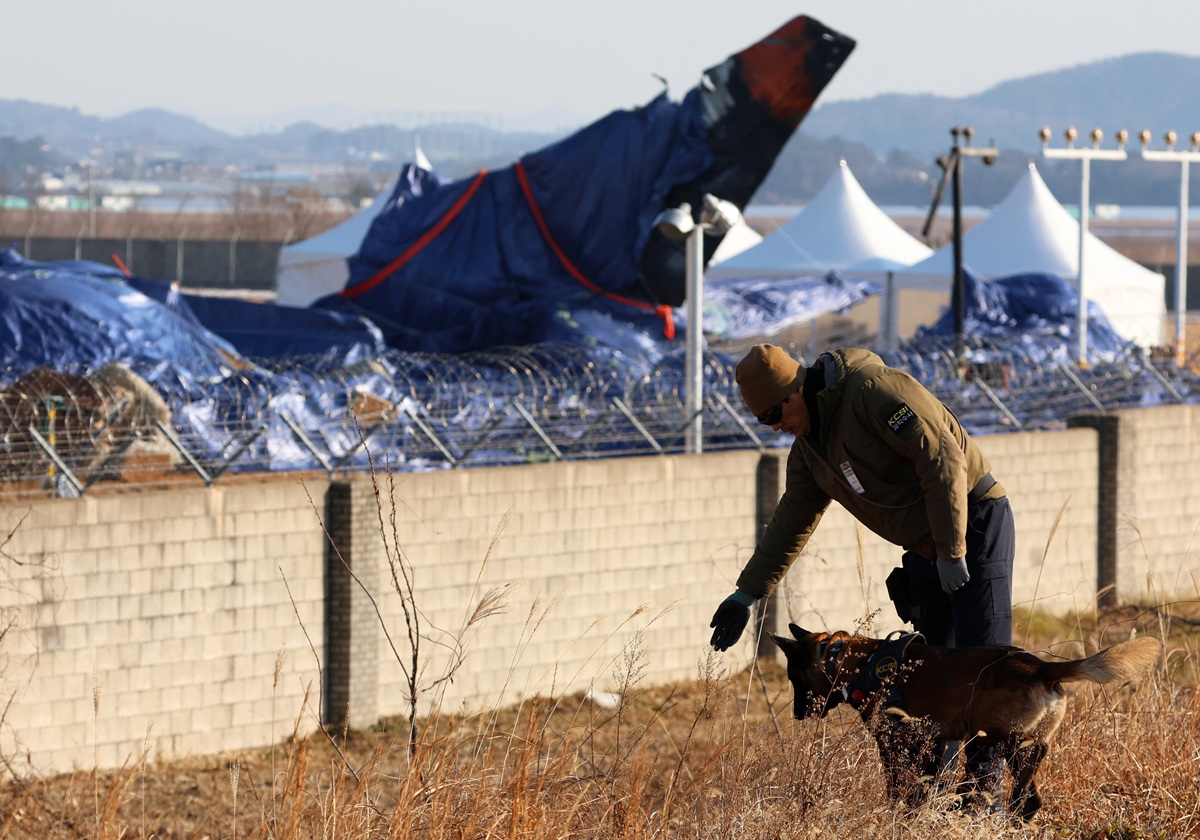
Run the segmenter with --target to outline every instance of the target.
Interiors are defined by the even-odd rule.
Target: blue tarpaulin
[[[127,283],[120,270],[94,263],[68,261],[45,263],[24,260],[13,250],[0,250],[0,366],[25,371],[41,365],[73,374],[93,370],[112,360],[135,360],[146,366],[161,364],[210,368],[237,354],[233,346],[201,326],[184,306],[171,307],[142,293]]]
[[[762,279],[725,279],[705,283],[704,295],[705,331],[728,341],[777,334],[790,326],[805,323],[830,312],[844,312],[865,298],[882,293],[882,289],[877,283],[832,272],[824,276]]]
[[[696,219],[708,193],[744,208],[774,163],[775,158],[854,46],[854,41],[807,17],[796,17],[774,33],[709,69],[700,83],[676,103],[664,93],[638,109],[616,111],[559,142],[522,158],[512,166],[443,184],[431,182],[380,212],[350,263],[345,289],[316,301],[315,307],[365,316],[380,327],[388,343],[396,349],[454,353],[549,341],[560,313],[588,307],[596,300],[661,317],[663,334],[671,335],[670,310],[685,302],[685,247],[656,230],[654,221],[662,211],[688,205]],[[705,260],[716,250],[721,237],[705,236]]]
[[[366,315],[382,327],[390,344],[401,349],[454,352],[544,341],[555,310],[586,304],[599,294],[574,276],[554,248],[571,248],[570,262],[594,287],[648,304],[647,291],[636,288],[640,254],[667,190],[713,163],[694,91],[682,105],[661,96],[637,112],[618,112],[521,162],[536,206],[554,242],[543,234],[514,167],[447,184],[376,218],[357,255],[350,258],[350,279],[344,293],[319,300],[315,306]],[[451,219],[440,232],[385,278],[377,280],[393,261],[418,244],[445,219]]]
[[[222,296],[183,294],[169,282],[132,277],[126,281],[134,288],[165,306],[180,317],[198,323],[227,342],[241,355],[250,358],[279,358],[320,355],[348,363],[379,355],[387,348],[379,328],[366,318],[318,309],[286,307]]]
[[[1006,344],[1019,340],[1031,359],[1045,361],[1069,359],[1077,342],[1078,328],[1078,295],[1074,288],[1059,276],[1042,273],[1028,273],[982,281],[965,269],[964,333],[974,339]],[[1104,313],[1094,301],[1088,301],[1088,355],[1092,362],[1112,361],[1131,353],[1136,347],[1114,331]],[[933,324],[919,329],[914,344],[927,338],[953,336],[955,332],[955,317],[952,306]]]

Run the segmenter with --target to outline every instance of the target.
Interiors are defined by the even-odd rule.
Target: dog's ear
[[[771,633],[770,637],[779,648],[786,654],[790,651],[796,649],[797,647],[795,640]]]
[[[813,634],[793,623],[789,623],[788,627],[794,638],[798,640],[802,640],[812,635]]]
[[[815,646],[811,639],[811,634],[806,634],[804,638],[794,639],[779,635],[771,634],[772,639],[785,655],[790,667],[805,668],[809,667],[814,659]]]

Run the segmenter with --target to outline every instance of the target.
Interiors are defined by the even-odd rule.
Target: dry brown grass
[[[604,709],[581,696],[543,698],[469,717],[425,720],[414,756],[409,760],[407,721],[386,721],[373,731],[334,734],[337,749],[322,735],[296,736],[260,751],[133,766],[111,773],[86,772],[9,782],[0,792],[0,838],[136,837],[379,838],[792,838],[847,837],[975,838],[1004,836],[1070,838],[1195,837],[1200,833],[1200,700],[1186,678],[1195,674],[1198,606],[1194,603],[1165,610],[1125,609],[1100,616],[1073,617],[1030,632],[1028,646],[1050,648],[1049,639],[1073,638],[1084,648],[1126,636],[1135,628],[1166,636],[1168,653],[1162,669],[1145,686],[1079,692],[1038,779],[1046,804],[1032,826],[1016,829],[932,807],[915,814],[899,813],[886,798],[874,745],[854,718],[836,715],[823,722],[790,720],[791,691],[780,667],[766,662],[764,673],[719,674],[719,657],[707,659],[696,681],[641,689],[635,683],[614,708]]]

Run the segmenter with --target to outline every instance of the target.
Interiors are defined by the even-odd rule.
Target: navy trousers
[[[1015,550],[1015,527],[1009,499],[1005,497],[971,504],[967,513],[966,564],[971,580],[953,595],[943,593],[936,567],[936,560],[905,551],[902,562],[908,578],[910,599],[914,609],[913,626],[930,644],[951,647],[969,647],[988,644],[1007,645],[1012,643],[1012,579]]]
[[[902,561],[907,574],[911,603],[914,608],[913,626],[930,644],[951,647],[968,647],[982,645],[1010,645],[1012,640],[1012,577],[1015,552],[1015,527],[1009,500],[1005,497],[971,504],[968,509],[967,552],[965,560],[971,580],[951,596],[942,591],[935,560],[906,551]],[[969,741],[964,750],[967,776],[963,791],[974,787],[997,796],[1000,787],[1003,764],[997,757],[995,748]],[[951,773],[959,747],[957,742],[946,743],[947,753],[940,758],[943,765]]]

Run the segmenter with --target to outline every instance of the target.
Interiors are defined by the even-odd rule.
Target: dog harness
[[[914,641],[924,642],[923,634],[915,632],[892,631],[869,656],[864,666],[850,676],[850,680],[839,689],[842,699],[856,709],[860,708],[872,694],[887,686],[888,694],[883,698],[885,708],[897,705],[900,698],[893,677],[898,673],[909,645]],[[831,685],[836,685],[838,673],[841,667],[841,650],[844,642],[840,641],[830,646],[824,653],[824,668]]]

